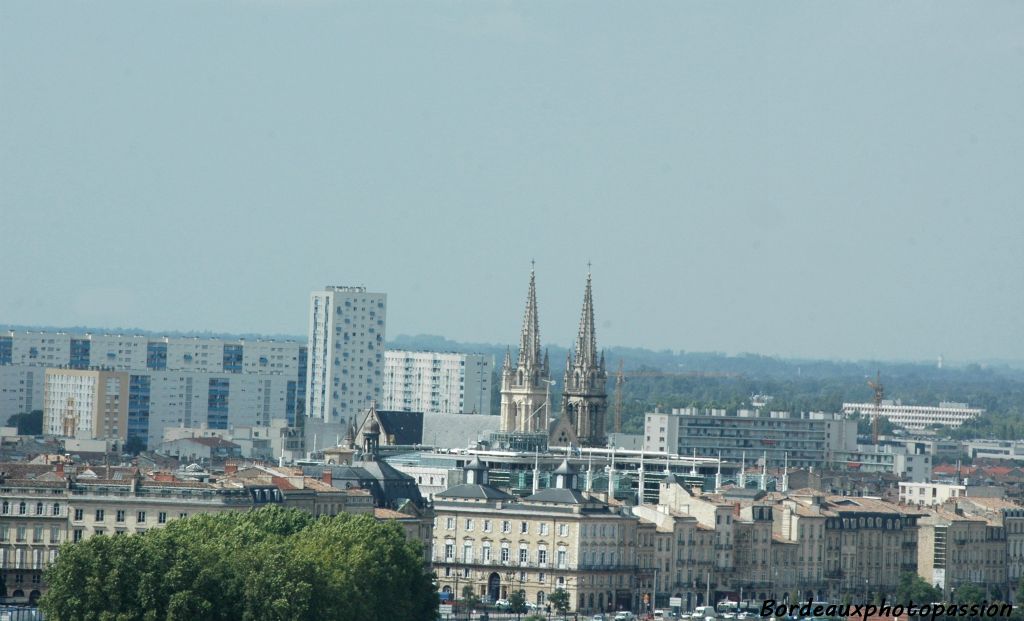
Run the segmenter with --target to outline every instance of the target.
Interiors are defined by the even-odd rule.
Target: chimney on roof
[[[325,484],[329,485],[333,485],[333,474],[332,469],[328,468],[323,470],[322,475],[322,480]]]
[[[58,461],[56,465],[55,471],[57,476],[63,479],[64,475],[64,465],[63,461]]]
[[[238,465],[234,462],[226,462],[224,467],[224,471],[225,475],[229,475],[236,474],[238,470]]]

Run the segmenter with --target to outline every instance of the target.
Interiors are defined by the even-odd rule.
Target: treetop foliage
[[[39,603],[46,617],[58,621],[162,621],[209,620],[275,621],[336,620],[340,621],[435,620],[437,599],[431,576],[424,568],[420,543],[407,541],[399,525],[348,514],[317,518],[298,510],[270,507],[254,511],[197,515],[138,535],[93,537],[82,542],[65,544],[45,576],[50,588]]]

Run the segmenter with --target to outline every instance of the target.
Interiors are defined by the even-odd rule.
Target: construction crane
[[[884,387],[880,378],[880,371],[876,371],[876,376],[875,380],[868,379],[868,385],[874,392],[874,396],[873,400],[875,406],[872,418],[872,440],[874,445],[878,445],[879,433],[878,420],[880,413],[880,408],[884,395]]]
[[[622,410],[622,397],[623,385],[625,381],[625,376],[623,370],[623,361],[620,359],[616,376],[615,391],[615,412],[614,429],[616,434],[621,434]]]

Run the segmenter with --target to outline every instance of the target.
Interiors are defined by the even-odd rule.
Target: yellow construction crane
[[[874,392],[874,397],[873,401],[875,406],[872,418],[872,440],[874,445],[878,444],[879,435],[878,420],[880,413],[880,407],[884,397],[884,387],[880,378],[880,371],[876,371],[876,376],[875,380],[868,380],[868,385]]]

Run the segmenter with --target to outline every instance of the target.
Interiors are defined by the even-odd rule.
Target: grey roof
[[[401,445],[418,445],[423,443],[423,412],[385,411],[378,410],[376,414],[383,428],[383,433],[390,436],[394,436],[394,444]]]
[[[414,479],[409,475],[402,473],[383,461],[360,461],[352,465],[304,466],[303,471],[306,476],[320,477],[323,470],[328,469],[332,472],[332,485],[338,489],[353,488],[361,488],[369,490],[374,498],[375,506],[394,509],[409,501],[421,507],[425,504]]]
[[[557,469],[552,472],[556,475],[560,474],[569,475],[573,475],[577,472],[574,466],[569,463],[567,459],[564,459]]]
[[[575,489],[555,488],[549,488],[540,491],[526,498],[525,502],[541,502],[580,505],[581,504],[588,504],[593,501],[583,493]]]
[[[478,441],[488,432],[498,431],[500,424],[500,417],[491,415],[449,414],[432,414],[428,413],[423,416],[422,444],[443,448],[466,448],[470,443]]]
[[[479,484],[464,484],[451,487],[444,491],[433,496],[442,499],[449,498],[486,499],[505,500],[514,498],[513,496],[491,486]]]

